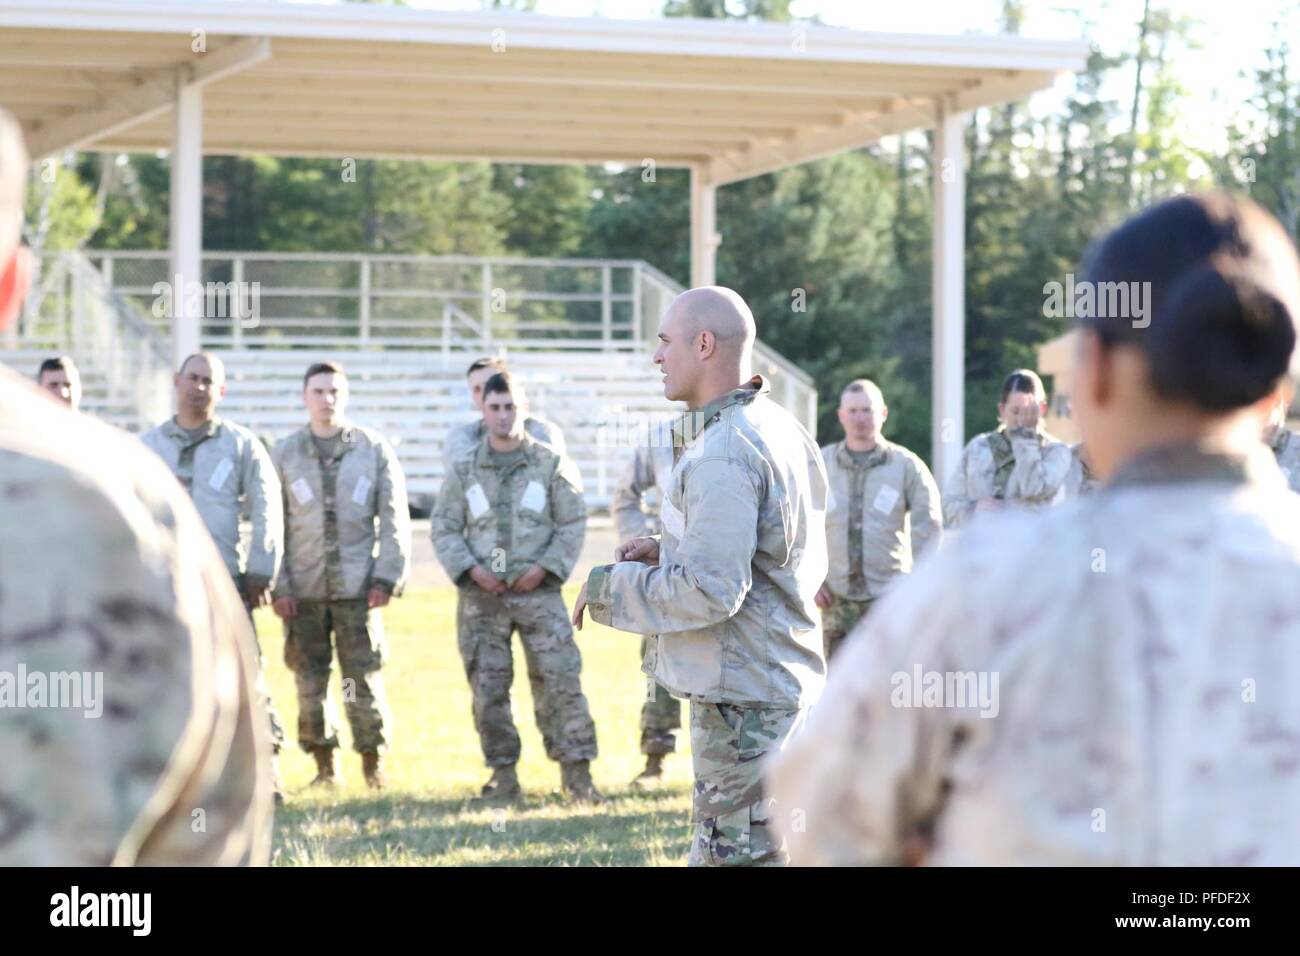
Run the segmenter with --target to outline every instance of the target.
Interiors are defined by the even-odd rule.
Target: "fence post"
[[[242,257],[238,256],[233,258],[231,280],[235,292],[234,297],[235,307],[229,310],[232,323],[232,348],[237,349],[243,349],[243,308],[245,301],[252,301],[244,297],[244,262]]]
[[[612,305],[611,298],[612,291],[611,268],[607,262],[602,267],[601,281],[602,285],[601,316],[603,350],[608,351],[612,348]]]
[[[492,274],[490,262],[484,261],[482,265],[481,314],[483,340],[489,343],[492,339],[492,313],[491,306],[492,284]]]
[[[108,289],[112,289],[114,277],[114,259],[108,255],[104,255],[101,261],[101,272],[105,284]]]
[[[359,305],[360,341],[363,346],[368,345],[370,340],[371,304],[370,300],[371,292],[371,260],[363,255],[360,259],[360,278]]]
[[[642,312],[643,305],[641,291],[641,276],[640,261],[638,260],[632,265],[632,294],[633,298],[632,305],[632,347],[639,349],[643,344],[642,331],[644,326]]]

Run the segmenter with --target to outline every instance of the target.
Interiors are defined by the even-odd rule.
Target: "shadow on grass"
[[[681,793],[665,790],[612,795],[606,804],[596,807],[570,806],[559,796],[531,797],[523,808],[514,810],[468,810],[468,799],[435,799],[406,795],[344,797],[337,802],[290,803],[276,811],[275,865],[328,865],[366,864],[494,866],[589,865],[645,866],[684,859],[689,845],[688,815],[680,805]]]

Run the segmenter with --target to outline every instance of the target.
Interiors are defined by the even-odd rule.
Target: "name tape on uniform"
[[[890,486],[884,486],[879,491],[872,506],[881,513],[887,514],[892,511],[900,496],[898,490]]]
[[[546,490],[543,485],[536,481],[529,481],[520,503],[521,507],[541,514],[546,507],[547,495]]]
[[[364,506],[368,499],[368,494],[372,487],[372,483],[368,476],[362,475],[358,479],[352,495],[352,500],[355,504]]]
[[[227,478],[233,470],[233,464],[229,458],[223,458],[214,469],[209,481],[210,488],[214,490],[220,490]]]
[[[314,500],[314,495],[310,486],[305,478],[299,478],[290,485],[290,490],[299,505],[305,505]]]
[[[466,499],[472,518],[477,519],[488,511],[490,507],[485,493],[481,485],[476,483],[469,488],[466,493]]]
[[[685,525],[684,515],[665,494],[661,505],[660,518],[663,530],[673,535],[676,539],[680,540],[684,537]]]

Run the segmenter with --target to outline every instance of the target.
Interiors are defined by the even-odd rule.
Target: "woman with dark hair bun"
[[[1300,309],[1300,261],[1280,224],[1249,200],[1213,194],[1181,197],[1153,206],[1104,239],[1089,258],[1086,282],[1128,289],[1142,310],[1094,310],[1080,319],[1071,402],[1093,467],[1103,482],[1096,492],[1040,514],[1008,513],[976,522],[885,595],[847,639],[820,703],[771,768],[770,793],[780,805],[802,808],[797,829],[784,821],[792,862],[1062,865],[1300,865],[1300,505],[1260,435],[1279,404],[1288,400],[1300,363],[1295,346]]]
[[[1030,369],[1017,369],[1009,374],[1003,383],[998,411],[1000,424],[997,430],[978,435],[966,445],[958,465],[943,488],[942,504],[946,528],[961,526],[978,512],[999,510],[1009,504],[1032,510],[1041,509],[1061,499],[1063,486],[1073,461],[1070,446],[1049,434],[1042,425],[1047,406],[1045,389],[1039,376]]]

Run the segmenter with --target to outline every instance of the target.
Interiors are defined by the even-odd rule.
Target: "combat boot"
[[[319,746],[312,748],[311,752],[315,759],[318,770],[317,776],[312,780],[310,786],[334,787],[338,781],[335,758],[335,748]]]
[[[599,804],[604,802],[605,798],[596,788],[590,775],[589,761],[585,760],[562,764],[562,787],[570,802],[586,804]]]
[[[515,765],[494,768],[492,776],[482,789],[480,796],[469,800],[470,809],[478,809],[492,807],[519,806],[522,802],[523,796],[517,777]]]
[[[647,758],[645,769],[630,783],[632,787],[638,789],[652,789],[657,787],[662,783],[664,754],[649,754]]]
[[[363,773],[367,784],[371,789],[382,790],[386,785],[386,778],[383,767],[383,756],[378,751],[368,750],[361,753]]]
[[[274,747],[272,753],[270,767],[274,802],[276,806],[282,806],[285,801],[279,769],[279,747]]]

